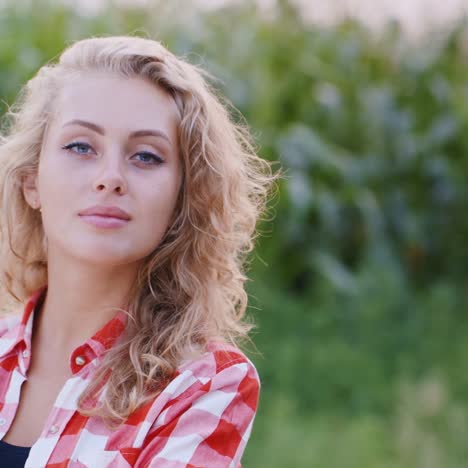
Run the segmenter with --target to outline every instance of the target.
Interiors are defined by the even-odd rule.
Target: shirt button
[[[2,426],[6,424],[6,419],[2,417],[0,419],[0,426]]]
[[[29,351],[27,350],[23,350],[22,354],[23,358],[28,358],[29,356]]]
[[[51,426],[51,427],[49,431],[52,434],[54,434],[58,432],[59,428],[59,426],[55,425]]]
[[[75,359],[75,363],[79,366],[80,366],[84,365],[86,361],[84,357],[80,356],[77,356]]]

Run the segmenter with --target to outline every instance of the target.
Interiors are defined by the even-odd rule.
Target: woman
[[[256,221],[262,213],[274,178],[269,164],[256,156],[245,128],[231,120],[227,104],[223,104],[204,79],[204,71],[174,56],[155,40],[122,36],[80,40],[66,49],[56,63],[44,65],[28,83],[7,116],[7,129],[0,146],[1,271],[7,292],[26,304],[21,314],[3,317],[0,327],[0,458],[3,466],[50,467],[237,467],[252,429],[259,393],[259,379],[255,367],[237,346],[252,326],[243,318],[247,303],[243,264],[254,243]]]

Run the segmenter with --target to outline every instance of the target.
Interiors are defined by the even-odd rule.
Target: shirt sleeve
[[[240,362],[232,363],[221,369],[211,378],[204,382],[200,382],[197,388],[189,391],[179,397],[162,412],[155,422],[145,442],[145,446],[137,460],[136,467],[164,468],[237,468],[241,466],[240,461],[250,435],[258,404],[260,383],[256,369],[249,360]]]

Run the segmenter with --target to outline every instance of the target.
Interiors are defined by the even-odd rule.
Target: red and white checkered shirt
[[[170,382],[158,396],[132,414],[121,427],[115,430],[108,429],[99,418],[82,416],[76,409],[77,399],[94,374],[103,352],[111,346],[124,330],[127,316],[121,311],[92,337],[73,351],[70,357],[71,376],[60,391],[38,439],[31,448],[25,468],[60,467],[110,467],[114,468],[135,467],[181,468],[240,467],[240,460],[251,432],[258,402],[260,384],[257,372],[251,361],[238,348],[213,342],[201,357],[181,364]],[[5,436],[14,418],[19,404],[21,385],[26,379],[31,356],[31,338],[34,308],[44,289],[34,293],[25,305],[23,314],[7,315],[0,319],[0,440]]]

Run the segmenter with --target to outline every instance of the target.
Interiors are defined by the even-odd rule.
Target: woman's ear
[[[38,209],[41,207],[38,190],[37,189],[37,174],[28,174],[23,180],[23,184],[22,186],[23,190],[23,194],[28,204],[34,209]]]

